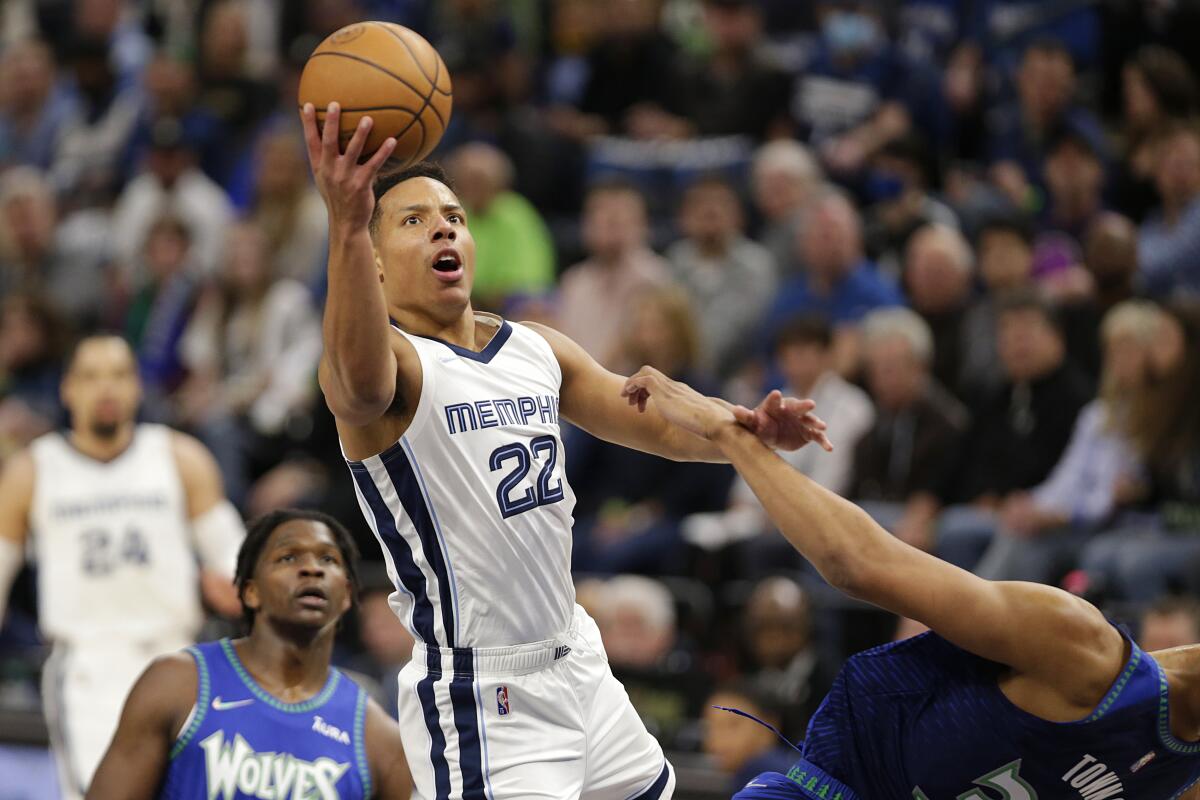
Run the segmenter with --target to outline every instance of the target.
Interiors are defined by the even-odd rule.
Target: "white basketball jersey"
[[[570,571],[574,494],[566,481],[558,417],[561,370],[548,342],[532,330],[480,313],[476,320],[499,327],[488,346],[478,353],[437,340],[403,333],[419,354],[423,374],[421,392],[414,419],[403,437],[387,451],[360,462],[349,462],[362,511],[380,543],[390,575],[398,590],[390,596],[393,607],[415,637],[427,644],[442,647],[506,646],[549,639],[568,627],[575,601]]]
[[[40,437],[31,446],[35,467],[35,488],[31,519],[38,570],[40,620],[44,633],[53,640],[73,644],[111,640],[149,642],[192,637],[203,621],[198,592],[196,561],[191,543],[185,494],[170,447],[170,430],[162,425],[139,424],[129,448],[110,462],[98,462],[75,449],[62,434],[54,433]]]

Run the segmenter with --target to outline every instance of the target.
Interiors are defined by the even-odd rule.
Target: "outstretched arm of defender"
[[[169,762],[170,750],[196,696],[197,676],[194,660],[184,652],[156,659],[145,671],[135,684],[126,701],[116,732],[87,792],[86,800],[148,800],[157,796]]]
[[[363,117],[344,154],[339,151],[340,108],[333,102],[327,109],[322,132],[318,133],[316,109],[307,103],[301,113],[308,155],[317,186],[325,201],[329,219],[328,289],[323,322],[324,353],[320,373],[322,387],[333,414],[352,425],[366,425],[382,416],[391,403],[396,389],[397,363],[390,345],[388,313],[379,280],[369,226],[375,203],[372,187],[374,178],[396,145],[390,137],[366,163],[357,163],[372,125],[371,117]]]
[[[1057,589],[1031,583],[986,581],[901,542],[878,526],[864,511],[795,471],[738,424],[730,411],[652,369],[645,368],[627,382],[626,393],[645,393],[656,400],[659,414],[716,444],[755,492],[768,514],[789,541],[835,586],[846,593],[921,622],[960,647],[1034,677],[1085,707],[1106,690],[1123,663],[1124,641],[1093,605]]]
[[[677,461],[725,462],[727,457],[711,442],[658,414],[649,398],[619,395],[626,379],[602,367],[582,347],[560,332],[543,325],[526,322],[526,326],[538,332],[549,343],[562,370],[561,404],[564,417],[600,439]],[[736,415],[739,422],[770,446],[792,451],[810,442],[831,448],[824,433],[825,423],[811,414],[813,403],[784,397],[778,392],[773,392],[754,411],[715,400]]]

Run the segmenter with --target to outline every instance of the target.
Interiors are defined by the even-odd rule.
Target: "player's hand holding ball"
[[[390,158],[397,168],[425,159],[441,139],[449,120],[452,102],[450,75],[439,55],[421,36],[402,26],[380,22],[364,22],[346,26],[325,39],[311,55],[300,78],[299,99],[306,143],[314,178],[328,208],[331,225],[349,229],[367,226],[375,205],[371,185],[377,173]]]

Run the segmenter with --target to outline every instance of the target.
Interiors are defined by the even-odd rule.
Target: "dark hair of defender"
[[[358,582],[356,566],[359,555],[358,548],[346,527],[333,517],[318,511],[301,509],[280,509],[262,515],[249,524],[246,536],[239,552],[234,580],[239,599],[243,601],[243,621],[248,632],[253,626],[256,612],[244,604],[244,593],[247,582],[252,578],[266,544],[273,532],[285,523],[297,520],[305,520],[323,524],[330,530],[342,556],[344,568],[351,587],[352,602],[356,605]]]
[[[372,237],[377,233],[381,213],[379,201],[390,190],[401,183],[414,178],[428,178],[441,183],[454,191],[454,185],[439,163],[431,161],[423,161],[406,167],[389,171],[381,171],[376,177],[373,183],[372,188],[376,203],[368,226]]]

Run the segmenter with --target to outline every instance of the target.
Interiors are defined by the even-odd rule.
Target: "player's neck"
[[[85,430],[72,429],[68,437],[70,444],[83,455],[95,460],[105,462],[113,460],[126,451],[132,442],[135,430],[135,425],[131,424],[122,427],[111,437],[99,437]]]
[[[393,318],[402,330],[415,335],[434,338],[471,350],[479,350],[485,346],[492,333],[490,329],[484,334],[482,342],[477,341],[477,328],[474,309],[468,305],[459,316],[450,321],[442,320],[417,312],[393,310]]]
[[[284,702],[298,702],[308,699],[323,688],[327,680],[336,630],[336,626],[321,630],[313,637],[305,636],[305,631],[279,631],[264,620],[256,624],[250,636],[235,643],[238,655],[244,666],[262,687]]]

